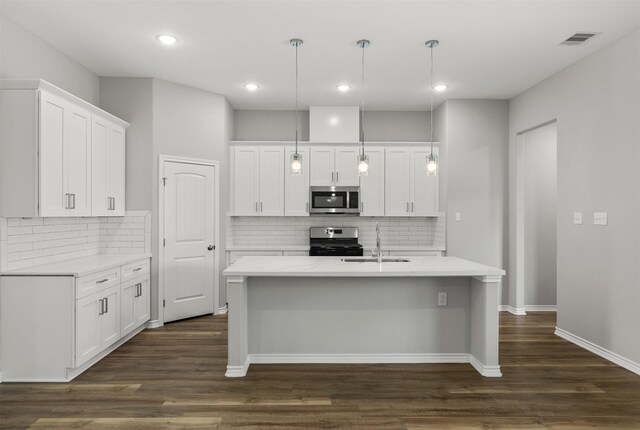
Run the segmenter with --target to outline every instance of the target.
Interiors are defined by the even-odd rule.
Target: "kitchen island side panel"
[[[396,355],[409,354],[467,354],[470,350],[470,277],[428,278],[403,278],[249,277],[248,282],[248,354],[339,354],[343,355],[374,354]],[[437,306],[438,292],[446,292],[448,296],[447,306]]]

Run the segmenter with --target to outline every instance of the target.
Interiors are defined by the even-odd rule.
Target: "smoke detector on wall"
[[[567,45],[571,46],[580,45],[590,40],[594,37],[601,33],[595,32],[578,32],[568,38],[561,43],[561,45]]]

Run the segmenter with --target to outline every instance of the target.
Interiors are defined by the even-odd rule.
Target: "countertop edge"
[[[152,257],[149,252],[144,254],[96,254],[92,256],[66,260],[61,261],[44,265],[18,269],[14,270],[1,272],[0,276],[67,276],[80,277],[100,271],[109,269]],[[68,264],[73,261],[79,261],[79,264],[90,257],[95,257],[97,256],[107,256],[111,257],[118,256],[122,258],[104,265],[95,266],[85,270],[69,270],[55,271],[46,267],[54,264],[58,265],[63,264]]]

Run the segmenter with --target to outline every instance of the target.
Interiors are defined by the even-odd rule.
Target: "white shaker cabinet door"
[[[335,147],[335,185],[340,186],[359,186],[360,182],[358,172],[358,156],[359,150],[354,147]]]
[[[109,123],[103,118],[93,114],[91,131],[92,135],[92,215],[97,216],[105,216],[109,215],[109,201],[107,195],[107,174],[106,151],[109,134]]]
[[[285,189],[284,176],[285,172],[284,159],[284,147],[266,147],[260,149],[260,165],[259,169],[260,173],[259,205],[258,209],[261,216],[284,216],[284,193]]]
[[[125,216],[125,210],[125,128],[110,123],[109,130],[109,138],[107,142],[106,153],[106,161],[107,169],[106,173],[107,181],[107,197],[110,198],[110,216]]]
[[[299,148],[298,152],[302,157],[302,175],[292,175],[290,172],[291,157],[295,154],[295,148],[287,148],[285,155],[285,216],[309,216],[309,177],[310,167],[309,150],[306,148]]]
[[[412,178],[411,195],[411,216],[437,216],[438,208],[438,176],[426,176],[426,168],[427,158],[431,152],[430,147],[426,149],[416,149],[412,150],[411,171]],[[438,156],[438,148],[434,148],[434,154]]]
[[[43,91],[40,92],[40,137],[39,141],[40,161],[39,191],[40,216],[64,216],[67,210],[68,202],[68,196],[66,195],[67,179],[65,172],[66,163],[64,145],[64,129],[67,106],[67,102],[60,98]]]
[[[233,213],[237,216],[258,216],[259,194],[259,149],[256,147],[236,147],[232,149],[233,187]]]
[[[134,315],[135,327],[138,327],[143,324],[147,322],[150,318],[150,281],[148,277],[143,278],[145,279],[141,279],[137,282],[139,291],[134,303]]]
[[[102,292],[99,292],[76,301],[76,315],[75,344],[76,358],[75,367],[78,367],[99,353],[101,349],[101,331],[102,297]]]
[[[331,147],[312,147],[310,155],[310,186],[333,186],[335,181],[334,162],[334,149]]]
[[[385,155],[384,148],[373,148],[365,151],[369,158],[369,168],[368,175],[360,177],[360,202],[361,216],[384,216],[385,212]]]
[[[67,216],[91,216],[91,210],[91,112],[69,103],[65,111],[64,146],[66,163],[64,173],[68,179],[66,190],[69,201]]]
[[[136,324],[134,313],[134,309],[136,298],[138,291],[137,281],[130,281],[127,283],[121,285],[120,310],[120,327],[121,335],[124,336],[131,332],[137,325]]]
[[[385,216],[410,216],[410,184],[411,180],[410,167],[410,150],[406,148],[387,148],[385,151],[385,166],[386,170],[385,189]]]
[[[120,339],[120,286],[118,285],[101,292],[104,303],[104,310],[101,319],[101,345],[103,349],[111,345]]]

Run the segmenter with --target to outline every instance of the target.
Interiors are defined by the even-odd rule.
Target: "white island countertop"
[[[107,270],[115,267],[145,259],[150,258],[152,254],[97,254],[89,256],[66,260],[48,264],[6,271],[1,273],[2,276],[69,276],[80,277],[102,270]]]
[[[405,258],[410,262],[385,262],[381,264],[374,262],[342,262],[341,258],[362,258],[360,257],[323,257],[291,256],[249,256],[241,258],[235,263],[230,266],[222,273],[227,276],[264,277],[445,277],[468,276],[502,276],[506,274],[504,270],[454,257],[425,257],[421,256],[397,257],[384,257],[388,258]]]

